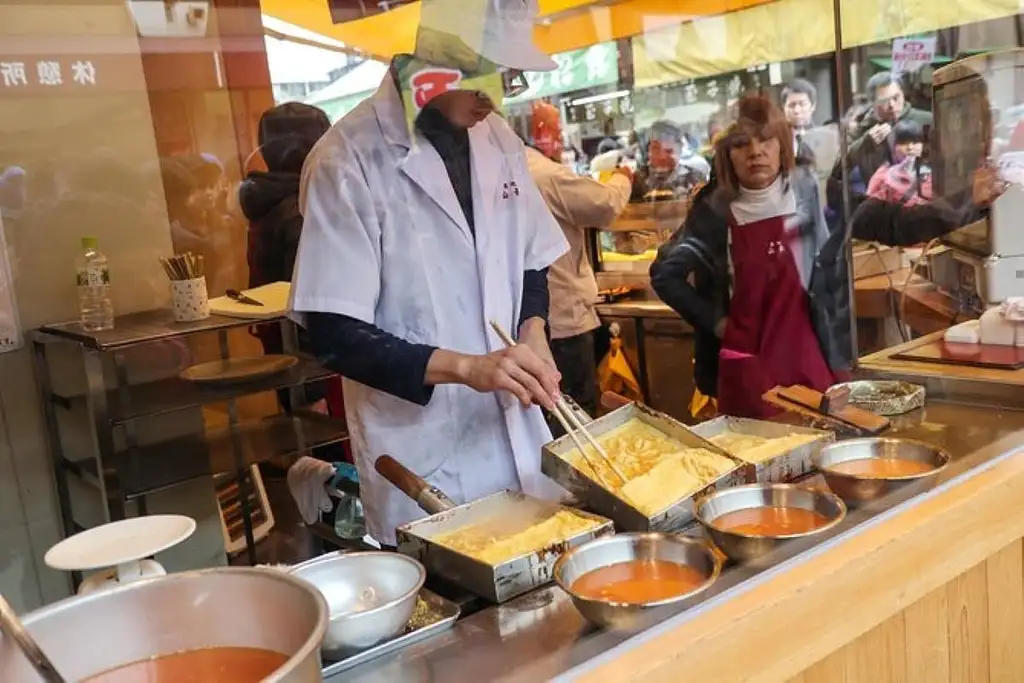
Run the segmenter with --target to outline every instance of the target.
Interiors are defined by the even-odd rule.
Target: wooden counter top
[[[1024,493],[1024,452],[1020,432],[990,447],[1002,454],[990,469],[979,468],[932,491],[906,510],[880,516],[859,533],[833,539],[804,560],[775,568],[753,586],[713,601],[687,619],[687,613],[611,650],[572,679],[597,683],[615,681],[737,683],[847,683],[1024,681],[1024,650],[1018,641],[1024,630]]]

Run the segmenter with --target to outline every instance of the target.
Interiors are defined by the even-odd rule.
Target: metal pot
[[[419,593],[426,579],[426,572],[422,564],[413,558],[393,552],[368,551],[354,553],[336,552],[315,558],[292,568],[292,574],[312,584],[329,602],[330,624],[322,645],[324,654],[330,659],[341,659],[355,651],[366,649],[400,634],[406,626],[416,606]]]
[[[292,655],[265,683],[321,683],[320,645],[328,626],[328,607],[320,593],[306,582],[276,570],[245,568],[219,568],[146,579],[108,590],[70,598],[24,616],[23,623],[62,674],[75,682],[122,665],[165,654],[211,647],[253,647]],[[0,682],[37,683],[41,680],[13,642],[0,637]]]

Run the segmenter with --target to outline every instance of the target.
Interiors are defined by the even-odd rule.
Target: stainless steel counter
[[[345,682],[388,681],[394,683],[453,683],[488,680],[533,682],[553,679],[572,680],[577,667],[586,668],[594,658],[611,656],[614,648],[631,646],[630,639],[645,640],[653,631],[626,633],[604,632],[589,626],[573,607],[567,595],[552,585],[501,606],[489,608],[459,622],[452,630],[420,644],[343,673]],[[1024,448],[1024,410],[1011,410],[988,406],[932,401],[923,409],[895,419],[891,434],[923,440],[947,448],[955,460],[940,479],[939,487],[985,462],[1013,455]],[[787,565],[801,562],[803,556],[824,550],[821,541],[792,544],[755,565],[730,566],[713,588],[696,604],[660,625],[648,625],[658,631],[697,616],[702,609],[745,590],[767,571],[785,571]],[[889,512],[919,504],[926,492],[905,490],[875,504],[852,512],[831,537],[858,534],[866,521]],[[327,681],[341,683],[341,674]],[[701,533],[693,528],[687,533]]]

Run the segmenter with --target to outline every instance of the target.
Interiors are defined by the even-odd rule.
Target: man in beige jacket
[[[558,111],[553,105],[541,102],[534,105],[531,120],[531,146],[527,150],[527,166],[551,212],[561,227],[569,244],[569,251],[558,259],[549,269],[551,351],[562,378],[561,388],[590,414],[596,414],[598,400],[594,332],[601,325],[596,310],[598,287],[588,254],[586,228],[607,228],[625,208],[631,194],[632,174],[628,168],[620,167],[608,183],[602,183],[576,174],[561,163],[562,137]]]

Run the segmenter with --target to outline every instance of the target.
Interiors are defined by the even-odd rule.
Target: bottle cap
[[[86,236],[81,238],[81,246],[86,249],[96,249],[98,245],[98,238],[91,236]]]

